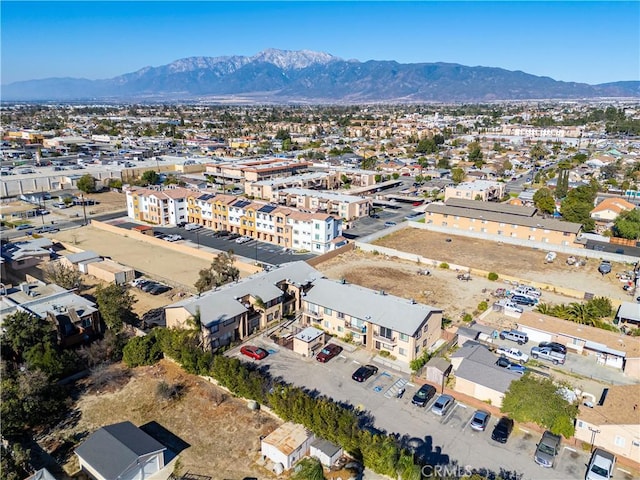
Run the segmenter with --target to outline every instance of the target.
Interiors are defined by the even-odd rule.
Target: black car
[[[539,344],[539,348],[549,347],[552,351],[566,355],[567,351],[567,349],[565,345],[555,342],[542,342]]]
[[[495,426],[491,436],[492,439],[500,443],[506,443],[509,436],[513,429],[514,424],[513,420],[507,417],[502,417]]]
[[[237,233],[230,233],[227,238],[229,240],[234,240],[241,237],[241,235]]]
[[[149,292],[152,289],[159,285],[157,282],[151,281],[147,283],[146,283],[140,287],[141,290],[145,292]]]
[[[358,382],[363,382],[378,372],[378,367],[371,365],[365,365],[358,368],[352,375],[352,379]]]
[[[412,399],[412,404],[416,405],[420,407],[425,407],[428,402],[435,394],[436,390],[433,386],[425,384],[421,386]]]
[[[171,288],[171,287],[165,285],[159,284],[154,285],[151,289],[147,292],[153,295],[158,295],[166,292],[172,289]]]

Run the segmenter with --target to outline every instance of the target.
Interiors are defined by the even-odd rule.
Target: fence
[[[314,267],[320,264],[338,256],[342,254],[346,253],[355,249],[355,243],[348,243],[348,244],[326,253],[313,258],[311,258],[306,261],[310,266]]]

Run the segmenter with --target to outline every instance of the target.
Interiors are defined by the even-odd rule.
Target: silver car
[[[441,394],[436,400],[433,405],[431,409],[432,412],[437,415],[442,416],[446,415],[446,414],[453,404],[455,399],[450,395],[445,394]]]
[[[550,432],[546,430],[537,446],[534,457],[534,461],[539,465],[546,468],[553,468],[555,459],[560,449],[561,437]]]

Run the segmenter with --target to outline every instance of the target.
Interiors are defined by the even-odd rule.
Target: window
[[[343,319],[345,318],[344,313],[340,312],[336,312],[336,315],[338,319]]]
[[[420,339],[422,335],[422,330],[419,330],[417,333],[415,338],[418,339]]]
[[[393,330],[389,328],[383,327],[381,325],[380,330],[380,336],[385,338],[392,339],[393,337]]]
[[[328,315],[332,315],[332,309],[328,308],[329,307],[324,307],[324,314]]]
[[[325,321],[324,323],[324,327],[328,329],[329,327],[330,329],[330,323],[329,321]]]
[[[225,326],[223,327],[227,327],[235,323],[235,319],[228,319],[227,321],[226,319],[223,325]]]
[[[337,329],[338,332],[341,333],[345,330],[344,329],[342,326],[338,326]]]
[[[211,333],[215,333],[219,331],[219,324],[214,324],[216,325],[212,325],[209,329]]]
[[[616,435],[614,442],[615,445],[619,447],[624,447],[625,445],[625,438],[618,435]]]
[[[583,422],[580,420],[578,420],[577,423],[577,427],[580,428],[584,428],[584,422]]]
[[[407,356],[405,355],[407,354],[405,349],[403,348],[399,348],[399,355],[403,356]]]
[[[408,342],[409,338],[410,337],[406,334],[401,333],[399,336],[401,341],[406,342]]]

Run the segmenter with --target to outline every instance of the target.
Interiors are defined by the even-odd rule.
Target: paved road
[[[273,376],[280,376],[290,383],[318,391],[338,401],[343,401],[355,406],[361,405],[369,414],[374,429],[398,434],[404,446],[411,448],[430,464],[450,464],[455,461],[459,465],[500,474],[504,478],[541,480],[582,478],[588,458],[584,452],[563,448],[553,469],[545,469],[534,464],[533,457],[538,436],[516,428],[506,445],[498,444],[489,438],[498,418],[492,418],[486,432],[475,432],[468,426],[475,409],[458,401],[445,417],[437,417],[429,410],[436,398],[430,400],[425,409],[411,405],[411,399],[418,386],[406,383],[406,392],[401,400],[396,397],[397,385],[408,381],[408,376],[379,365],[378,374],[361,384],[352,380],[351,375],[360,365],[372,362],[368,352],[358,350],[351,352],[346,351],[326,364],[319,363],[313,359],[301,357],[293,352],[277,346],[267,338],[259,337],[252,342],[267,349],[271,354],[259,363],[266,365]],[[240,354],[237,348],[227,354],[253,362]],[[625,478],[618,472],[615,478]]]

